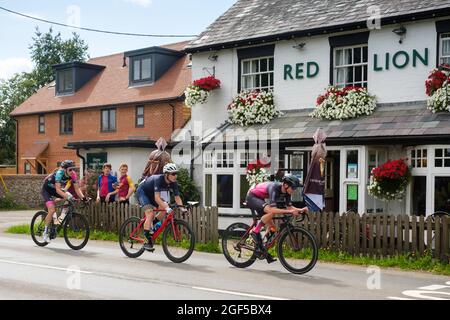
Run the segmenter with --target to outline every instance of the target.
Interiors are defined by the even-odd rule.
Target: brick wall
[[[44,205],[43,200],[41,194],[41,189],[45,175],[3,175],[3,179],[10,193],[14,196],[17,203],[26,205],[31,208],[42,208]],[[0,188],[0,196],[3,197],[5,192],[3,185],[1,183]]]
[[[48,171],[53,171],[56,167],[58,162],[68,159],[73,159],[79,167],[80,163],[75,151],[64,149],[68,142],[81,141],[92,141],[125,140],[131,137],[137,137],[155,140],[162,136],[169,142],[172,132],[172,106],[166,103],[144,105],[144,128],[136,128],[135,123],[135,105],[116,107],[116,132],[101,132],[101,108],[73,111],[73,133],[69,135],[60,135],[60,113],[50,113],[45,115],[45,133],[38,134],[38,115],[21,116],[17,117],[19,142],[17,150],[18,154],[18,174],[24,174],[25,160],[21,159],[23,154],[37,141],[49,141],[49,146],[40,158],[46,159]],[[191,115],[184,105],[184,101],[170,103],[175,107],[175,129],[181,128]],[[36,161],[29,161],[36,167],[31,169],[31,173],[35,175],[37,166]]]

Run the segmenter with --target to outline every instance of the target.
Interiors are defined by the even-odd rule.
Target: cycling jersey
[[[257,184],[254,188],[249,190],[249,194],[250,193],[258,198],[263,200],[268,198],[268,204],[272,207],[277,207],[277,202],[284,201],[286,206],[292,206],[291,196],[287,193],[282,193],[281,191],[282,183],[278,182],[265,182]]]
[[[155,193],[159,193],[170,192],[174,194],[174,196],[179,196],[179,189],[177,181],[172,183],[167,184],[165,178],[165,174],[155,175],[148,177],[139,184],[137,194],[138,192],[138,198],[141,206],[149,205],[149,204],[155,207],[159,207],[155,200]]]
[[[134,188],[134,184],[130,176],[126,175],[124,175],[119,178],[120,185],[119,192],[119,197],[121,197],[125,198],[128,194],[130,188]]]
[[[66,173],[64,169],[58,169],[57,171],[47,176],[44,180],[44,186],[49,189],[56,189],[55,185],[56,183],[60,183],[63,189],[70,186],[68,183],[75,184],[78,182],[77,176],[74,170],[69,174],[71,175],[66,175]]]

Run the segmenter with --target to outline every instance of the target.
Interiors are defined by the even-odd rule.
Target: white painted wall
[[[89,151],[81,150],[80,153],[83,157],[87,158],[87,153],[107,152],[107,160],[112,166],[112,174],[118,177],[119,175],[119,168],[121,163],[126,163],[128,166],[128,174],[136,185],[144,169],[150,154],[153,149],[137,148],[107,148],[103,149],[90,149]],[[130,200],[133,202],[134,198],[133,196]]]
[[[391,31],[395,28],[391,26],[378,30],[371,31],[369,39],[369,73],[368,77],[369,85],[369,91],[377,96],[379,103],[388,103],[410,101],[426,100],[425,83],[429,73],[436,65],[436,41],[437,37],[435,24],[434,20],[416,23],[404,24],[407,32],[402,44],[399,43],[399,37]],[[407,51],[410,55],[410,62],[408,66],[402,69],[395,68],[392,64],[392,56],[399,51]],[[412,55],[413,49],[418,50],[423,56],[425,47],[429,50],[428,66],[423,65],[419,60],[415,68],[412,64]],[[374,53],[378,53],[379,61],[378,65],[384,68],[386,51],[390,53],[391,59],[390,69],[376,72],[373,67],[373,57]]]
[[[368,45],[369,49],[368,84],[370,94],[376,95],[379,103],[390,103],[411,101],[426,100],[425,87],[424,83],[429,73],[436,65],[436,40],[437,36],[434,20],[423,21],[404,24],[408,32],[400,45],[399,37],[391,31],[398,26],[392,25],[379,30],[371,30]],[[275,76],[274,81],[275,101],[278,108],[282,110],[288,110],[314,107],[317,96],[322,93],[329,83],[330,79],[330,48],[328,38],[337,34],[298,39],[291,41],[280,41],[275,44]],[[202,121],[203,129],[215,128],[227,120],[227,107],[237,93],[238,75],[238,61],[236,49],[226,49],[214,53],[218,55],[217,61],[213,62],[207,59],[214,52],[200,53],[193,54],[192,61],[193,80],[212,74],[215,66],[215,75],[222,83],[222,88],[213,91],[207,102],[203,105],[197,105],[192,108],[192,121]],[[310,61],[318,62],[320,69],[319,74],[313,78],[306,78],[299,80],[284,80],[284,64],[290,64],[295,68],[295,63],[306,63]],[[374,54],[378,53],[379,65],[384,66],[385,53],[389,52],[392,58],[397,51],[406,51],[410,56],[410,62],[408,66],[402,69],[396,69],[391,62],[390,69],[377,72],[374,71]],[[422,56],[425,48],[428,48],[428,66],[424,65],[419,61],[416,67],[412,67],[412,53],[415,48]],[[306,42],[305,47],[301,50],[291,47],[300,42]]]

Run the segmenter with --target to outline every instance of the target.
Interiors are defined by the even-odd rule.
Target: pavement
[[[9,225],[28,223],[35,211],[16,211],[14,212],[0,212],[0,299],[12,300],[31,299],[109,299],[194,300],[283,300],[321,299],[356,300],[362,299],[375,300],[381,299],[402,300],[412,299],[425,300],[450,300],[450,277],[418,272],[409,272],[392,269],[323,263],[319,261],[314,269],[305,275],[295,275],[285,270],[279,262],[268,265],[265,261],[258,261],[247,269],[239,269],[231,266],[221,254],[212,254],[195,251],[186,262],[179,264],[172,263],[164,254],[161,247],[156,246],[155,253],[145,252],[140,258],[132,259],[125,256],[116,242],[89,241],[82,251],[73,251],[67,246],[62,238],[58,238],[44,248],[36,246],[28,235],[15,235],[2,233]]]

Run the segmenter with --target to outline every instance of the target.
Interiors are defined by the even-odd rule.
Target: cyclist
[[[297,216],[301,213],[308,213],[308,207],[297,208],[292,205],[291,196],[295,190],[301,186],[300,181],[297,177],[291,174],[286,174],[281,180],[281,182],[265,182],[257,184],[254,188],[250,189],[247,195],[246,200],[247,206],[251,209],[255,210],[259,217],[261,218],[257,225],[252,229],[250,234],[260,250],[265,251],[263,247],[262,238],[260,232],[263,226],[266,226],[266,230],[270,230],[270,228],[275,228],[272,218],[278,214],[284,214],[289,213]],[[287,207],[283,209],[277,207],[277,201],[284,197],[284,205]],[[267,253],[267,262],[271,263],[277,260],[276,259]],[[269,202],[265,202],[267,198]]]
[[[43,236],[43,241],[50,243],[49,231],[48,228],[52,220],[53,215],[56,211],[54,198],[73,200],[74,196],[69,192],[66,191],[69,181],[73,185],[76,193],[80,199],[87,200],[79,188],[77,177],[74,170],[75,164],[72,160],[64,160],[56,171],[45,178],[42,188],[42,195],[45,201],[48,212],[45,221],[46,224]],[[55,224],[59,224],[59,222],[56,218]]]
[[[154,251],[152,238],[152,234],[154,233],[153,223],[155,215],[153,210],[156,208],[165,211],[160,211],[157,217],[158,221],[163,221],[166,213],[168,214],[173,211],[170,207],[168,203],[171,199],[164,199],[161,195],[162,192],[172,192],[174,196],[177,205],[182,206],[183,203],[179,193],[177,178],[178,169],[176,165],[172,163],[168,163],[163,168],[163,174],[149,176],[140,183],[136,191],[137,198],[140,205],[145,211],[146,220],[144,224],[144,234],[146,241],[144,248],[149,251]],[[187,211],[184,207],[181,211]]]

